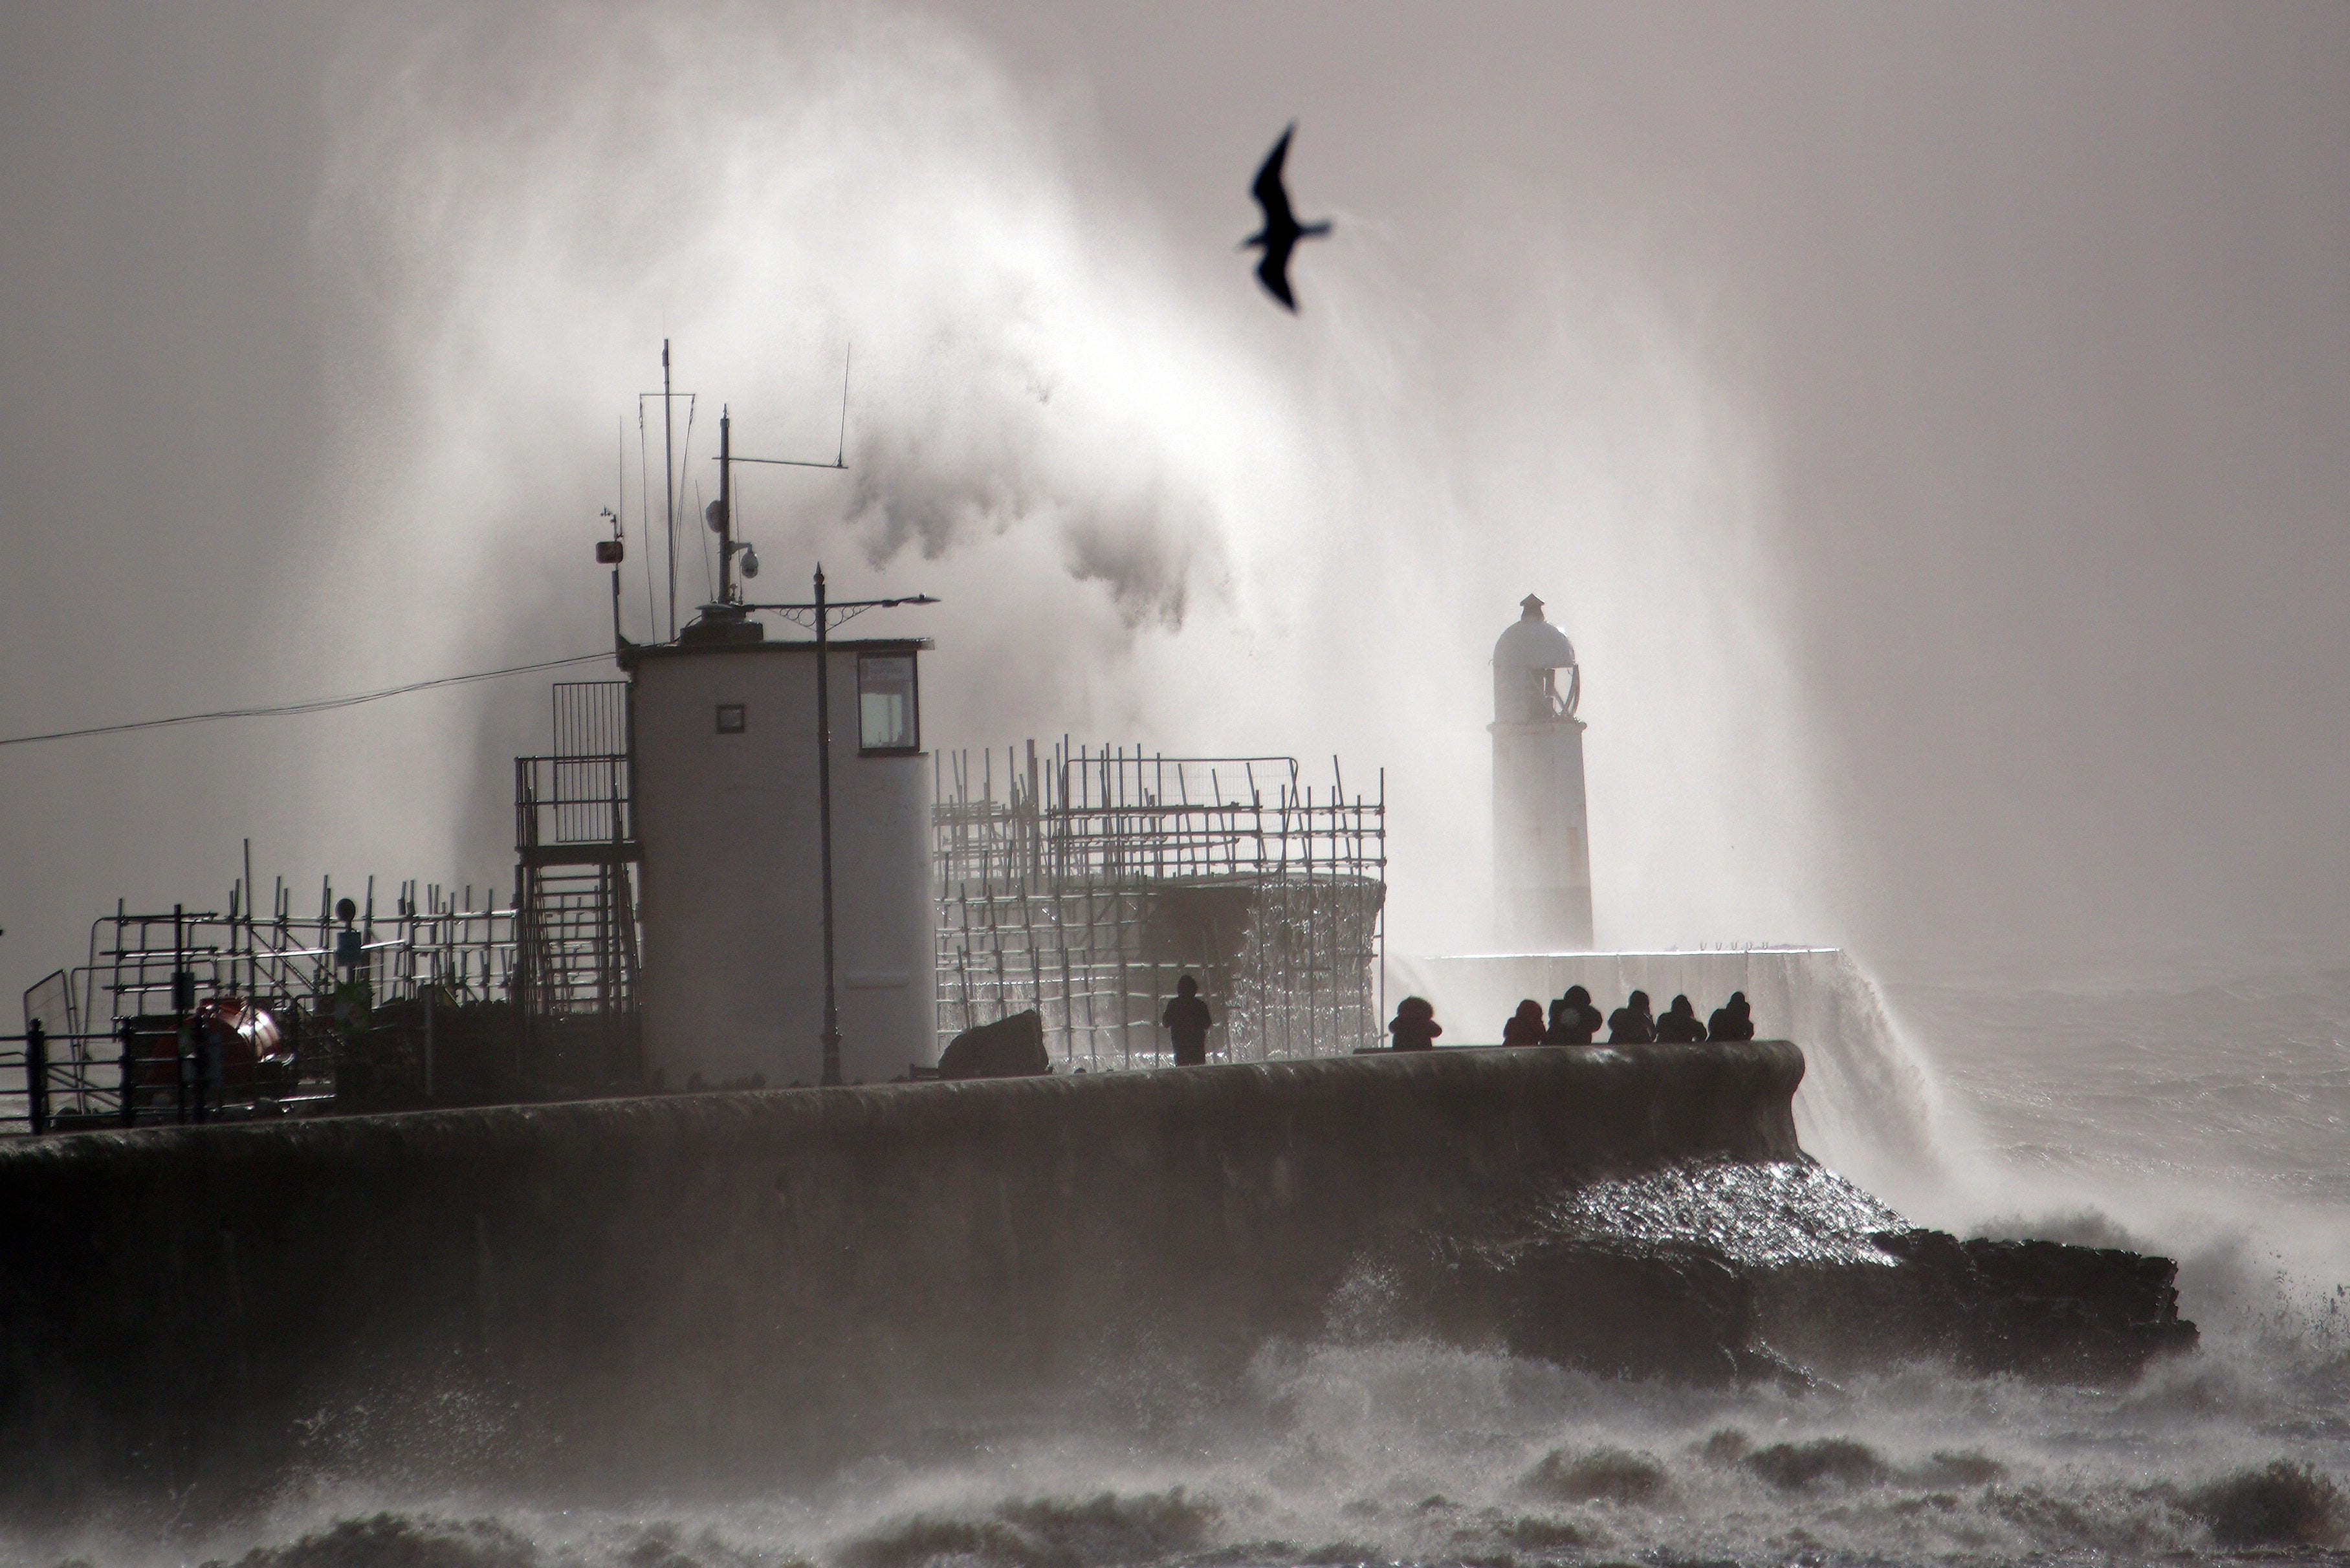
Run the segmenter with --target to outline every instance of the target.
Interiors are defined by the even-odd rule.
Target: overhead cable
[[[307,714],[350,707],[432,689],[472,683],[520,674],[612,659],[609,650],[491,670],[442,677],[369,691],[272,705],[259,705],[51,732],[0,738],[0,747],[140,731],[224,720]]]

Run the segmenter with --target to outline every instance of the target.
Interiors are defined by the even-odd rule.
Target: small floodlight
[[[724,533],[726,525],[726,503],[723,499],[711,501],[705,510],[705,520],[710,529],[716,533]]]
[[[621,564],[624,556],[623,542],[618,539],[599,540],[596,545],[596,559],[598,564],[611,566]]]
[[[353,900],[347,897],[338,900],[335,907],[335,916],[348,927],[355,919],[358,913],[358,907]]]
[[[759,574],[759,563],[754,548],[745,546],[743,553],[741,566],[743,576],[746,578],[754,578]]]

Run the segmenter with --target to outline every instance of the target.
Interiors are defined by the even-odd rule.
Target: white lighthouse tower
[[[1492,734],[1493,848],[1498,943],[1505,950],[1524,952],[1589,951],[1594,939],[1582,736],[1586,726],[1575,716],[1580,695],[1580,674],[1574,648],[1565,633],[1545,619],[1541,598],[1530,594],[1522,603],[1522,616],[1498,639],[1492,659],[1495,703]],[[1567,672],[1564,695],[1559,672]]]

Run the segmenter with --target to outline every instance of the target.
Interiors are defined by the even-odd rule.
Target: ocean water
[[[1321,1337],[1265,1346],[1243,1379],[1211,1388],[1150,1373],[1045,1395],[983,1429],[909,1431],[901,1451],[725,1497],[520,1498],[407,1487],[394,1455],[368,1469],[303,1478],[261,1511],[224,1526],[187,1498],[1,1546],[15,1561],[280,1565],[810,1564],[814,1568],[1091,1568],[1095,1565],[1695,1563],[2350,1563],[2350,960],[2319,954],[2061,975],[1983,971],[1884,985],[1814,1052],[1841,1064],[1805,1083],[1804,1137],[1827,1166],[1906,1170],[1906,1213],[1970,1233],[2042,1235],[2160,1251],[2181,1259],[2182,1310],[2203,1326],[2202,1347],[2122,1385],[2064,1388],[1910,1366],[1813,1389],[1709,1389],[1601,1377],[1396,1337],[1374,1307],[1338,1303]]]

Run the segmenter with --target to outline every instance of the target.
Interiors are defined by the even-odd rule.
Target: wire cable
[[[0,738],[0,747],[141,731],[224,720],[305,714],[337,710],[433,689],[464,684],[612,659],[610,651],[598,652],[491,670],[442,677],[369,691],[275,705],[260,705],[43,733]]]

